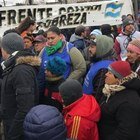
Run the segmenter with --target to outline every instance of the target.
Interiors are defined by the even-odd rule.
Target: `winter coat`
[[[57,56],[61,57],[65,61],[67,65],[67,69],[64,75],[65,79],[68,78],[76,79],[77,80],[81,79],[81,77],[85,74],[86,70],[86,63],[81,53],[78,49],[73,46],[73,44],[66,42],[68,43],[64,42],[63,41],[64,45],[61,50],[57,50],[59,51],[53,54],[48,56],[45,49],[43,50],[41,58],[42,60],[40,70],[38,75],[38,79],[40,92],[41,94],[44,93],[45,85],[45,73],[46,65],[48,60],[53,58],[53,57]]]
[[[59,92],[59,89],[58,89],[60,85],[64,82],[63,76],[59,76],[61,77],[48,78],[46,81],[46,82],[45,96],[51,97],[57,100],[61,103],[62,103],[62,98]]]
[[[130,41],[134,40],[135,39],[139,39],[140,37],[140,32],[136,31],[135,30],[132,34],[128,35],[127,35],[123,32],[119,34],[116,38],[114,46],[114,50],[115,49],[118,56],[118,59],[125,60],[126,60],[127,47]]]
[[[115,51],[113,49],[113,45],[114,43],[112,39],[111,38],[104,35],[101,35],[96,37],[96,56],[91,59],[93,59],[93,63],[90,68],[84,80],[83,89],[83,93],[88,94],[92,94],[97,98],[95,99],[100,100],[100,99],[102,95],[102,91],[101,93],[104,84],[105,78],[105,74],[107,71],[107,67],[115,60],[116,56]]]
[[[70,105],[64,108],[63,113],[64,111],[64,117],[67,128],[67,137],[72,139],[81,140],[98,140],[98,133],[97,122],[99,121],[100,117],[100,108],[93,96],[89,95],[83,95],[81,98]]]
[[[98,72],[103,69],[107,69],[108,67],[113,61],[109,60],[103,60],[101,61],[94,63],[96,64],[91,65],[91,69],[90,67],[89,71],[86,76],[84,81],[83,88],[83,93],[88,94],[96,94],[96,90],[95,92],[94,87],[93,81],[94,83],[97,81],[94,82],[94,79]],[[100,75],[100,77],[104,77],[104,75]],[[100,86],[100,83],[99,84]]]
[[[60,85],[64,82],[64,80],[63,76],[58,76],[60,77],[47,77],[46,79],[46,83],[44,96],[40,102],[41,103],[48,105],[54,106],[61,112],[62,112],[63,106],[62,102],[62,98],[59,92],[59,89],[58,89]]]
[[[19,51],[15,56],[10,56],[8,60],[4,61],[4,63],[3,63],[6,67],[4,70],[3,74],[2,87],[1,97],[2,115],[3,122],[4,124],[6,140],[22,140],[23,138],[23,122],[25,117],[27,113],[34,105],[38,104],[38,88],[36,75],[37,75],[39,64],[40,66],[40,60],[38,57],[34,57],[30,52],[23,51]]]
[[[70,42],[73,43],[76,48],[81,51],[85,48],[87,47],[86,44],[86,42],[83,37],[78,36],[75,34],[73,34],[70,39]]]
[[[66,140],[66,126],[65,126],[62,114],[54,107],[50,106],[42,105],[38,105],[31,109],[27,115],[24,122],[24,128],[25,140]]]
[[[120,91],[116,92],[112,95],[110,97],[108,100],[108,102],[104,96],[104,98],[100,103],[101,109],[101,113],[102,113],[100,121],[98,127],[99,125],[99,130],[100,140],[139,140],[140,138],[140,93],[138,93],[140,90],[139,83],[140,85],[140,80],[138,79],[133,79],[128,82],[124,83],[123,86],[126,87],[126,88]]]

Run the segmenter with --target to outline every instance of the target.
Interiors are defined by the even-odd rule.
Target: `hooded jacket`
[[[20,51],[15,54],[17,55],[14,55],[10,56],[8,60],[4,61],[3,66],[5,66],[4,68],[2,84],[1,97],[2,114],[2,118],[4,123],[6,140],[22,140],[23,138],[23,122],[25,117],[27,113],[34,105],[38,104],[38,89],[36,75],[38,71],[38,68],[40,64],[40,58],[36,57],[29,52],[24,50],[25,51]]]
[[[81,98],[70,105],[64,108],[63,114],[64,112],[64,117],[67,128],[67,137],[72,139],[83,140],[98,140],[98,131],[97,124],[95,124],[99,121],[100,117],[100,108],[93,96],[87,95],[83,95]]]
[[[93,60],[94,61],[89,70],[84,80],[83,89],[83,93],[87,94],[91,94],[95,95],[96,99],[100,100],[99,99],[101,98],[101,94],[103,86],[104,86],[105,74],[107,71],[107,67],[115,60],[116,56],[114,51],[113,48],[114,43],[112,39],[111,38],[104,35],[101,35],[96,37],[96,55]],[[96,77],[96,81],[95,79]]]
[[[66,126],[65,126],[62,114],[54,107],[50,106],[43,105],[39,105],[34,107],[33,107],[26,116],[24,123],[24,128],[25,140],[66,140]]]
[[[76,48],[82,51],[85,47],[86,49],[86,44],[84,38],[79,36],[75,34],[73,34],[70,39],[70,42],[73,43]]]

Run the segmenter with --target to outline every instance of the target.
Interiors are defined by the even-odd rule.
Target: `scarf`
[[[111,85],[105,84],[105,85],[102,91],[103,91],[104,94],[107,98],[106,102],[107,102],[111,95],[115,94],[115,92],[118,92],[125,89],[125,87],[120,85]]]
[[[114,85],[110,85],[106,84],[105,85],[102,91],[105,96],[107,97],[106,102],[107,102],[111,95],[113,95],[117,92],[121,91],[125,89],[125,86],[122,85],[126,82],[127,82],[132,79],[138,77],[137,73],[133,72],[131,74],[127,76],[122,79],[119,80],[119,84],[117,85],[118,84]]]
[[[48,47],[50,46],[48,46],[45,48],[47,55],[51,55],[55,53],[61,48],[62,48],[63,45],[62,40],[59,40],[56,45]]]

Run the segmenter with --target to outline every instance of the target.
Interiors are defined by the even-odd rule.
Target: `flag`
[[[116,3],[111,3],[107,4],[105,11],[105,16],[108,17],[112,17],[116,18],[116,17],[120,16],[121,8],[122,10],[123,3],[118,4]]]

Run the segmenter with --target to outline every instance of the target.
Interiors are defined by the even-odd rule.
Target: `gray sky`
[[[26,0],[5,0],[6,4],[6,6],[16,5],[14,4],[18,3],[23,3],[24,4]],[[41,4],[48,2],[55,2],[57,0],[34,0],[34,3],[36,4],[40,4],[43,3]],[[3,0],[0,0],[0,4],[3,5],[4,5],[3,2]]]

